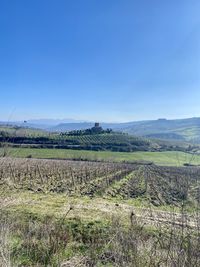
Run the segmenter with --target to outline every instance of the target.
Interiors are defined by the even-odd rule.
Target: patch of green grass
[[[116,162],[123,161],[133,162],[138,161],[149,161],[159,165],[174,166],[181,166],[185,163],[190,163],[196,165],[200,165],[200,155],[193,156],[192,154],[178,151],[153,152],[120,152],[98,151],[75,150],[65,149],[47,149],[25,148],[9,148],[8,154],[12,157],[18,157],[25,158],[31,155],[34,158],[45,158],[49,159],[53,158],[60,159],[74,159],[93,160],[116,161]],[[3,149],[0,149],[0,155],[3,154]]]
[[[60,262],[78,254],[83,254],[87,253],[94,241],[97,242],[96,249],[101,248],[104,238],[107,234],[108,225],[102,221],[83,221],[78,218],[64,218],[57,219],[52,216],[44,216],[39,218],[32,214],[23,212],[19,215],[15,213],[11,213],[7,219],[13,222],[12,228],[16,230],[11,233],[11,249],[12,253],[11,256],[14,266],[60,266]]]

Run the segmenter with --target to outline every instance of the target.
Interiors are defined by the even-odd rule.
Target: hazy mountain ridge
[[[153,138],[169,139],[187,141],[200,141],[200,118],[190,118],[190,119],[168,120],[161,119],[163,120],[147,121],[142,123],[138,125],[131,125],[122,130],[125,132],[141,136],[145,136]]]
[[[45,130],[49,130],[49,128],[54,127],[61,124],[76,123],[81,123],[85,121],[72,119],[68,118],[70,119],[33,119],[21,121],[0,121],[0,125],[16,126],[23,127],[35,128]]]

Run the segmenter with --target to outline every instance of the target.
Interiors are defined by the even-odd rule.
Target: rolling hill
[[[168,120],[166,119],[151,120],[141,121],[137,121],[122,123],[100,123],[103,129],[110,128],[114,130],[130,134],[136,136],[140,136],[153,139],[170,140],[186,142],[200,143],[200,118],[189,118],[187,119]],[[52,132],[63,132],[75,130],[80,130],[87,129],[92,127],[94,123],[92,122],[85,122],[69,120],[68,122],[60,120],[43,120],[39,121],[29,121],[25,124],[22,122],[10,122],[9,125],[25,126],[29,128],[33,128],[46,130]],[[5,125],[5,122],[0,122],[0,125]]]
[[[0,126],[0,146],[4,146],[5,143],[13,147],[41,148],[50,148],[71,149],[82,150],[105,151],[131,152],[138,151],[170,151],[174,150],[185,151],[195,151],[200,149],[198,145],[192,146],[185,142],[171,141],[150,139],[150,138],[132,135],[126,133],[114,132],[110,132],[104,131],[101,133],[92,133],[92,134],[76,131],[69,133],[50,132],[38,129],[20,127],[16,126],[13,127],[9,126]]]
[[[163,139],[170,140],[177,140],[195,142],[199,143],[200,141],[200,118],[192,118],[188,119],[172,120],[160,119],[152,121],[147,121],[141,122],[137,124],[130,124],[129,126],[122,128],[122,131],[130,134],[134,134],[139,136],[143,136],[151,138]]]
[[[141,136],[151,138],[168,140],[172,140],[189,142],[200,143],[200,118],[190,118],[188,119],[180,119],[174,120],[160,119],[156,120],[142,121],[122,123],[103,123],[101,124],[104,129],[111,128],[115,130],[120,131],[137,136]],[[66,131],[83,129],[90,128],[92,125],[92,123],[66,123],[60,124],[48,129],[54,131]]]

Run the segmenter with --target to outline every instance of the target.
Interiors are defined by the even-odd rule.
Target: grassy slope
[[[124,161],[149,161],[156,163],[154,164],[163,165],[180,166],[185,163],[200,164],[200,156],[198,155],[193,156],[187,153],[174,151],[162,152],[133,152],[131,153],[123,152],[95,151],[74,150],[56,149],[40,149],[18,148],[20,149],[14,148],[9,148],[8,151],[9,155],[13,157],[20,157],[24,158],[30,155],[34,158],[47,158],[74,159],[78,159],[101,160]],[[0,155],[3,153],[3,149],[0,149]]]

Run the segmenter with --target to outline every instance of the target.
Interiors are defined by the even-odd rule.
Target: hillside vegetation
[[[135,151],[149,151],[158,150],[161,146],[144,138],[129,136],[125,134],[115,133],[109,133],[86,135],[75,135],[45,134],[41,134],[37,135],[28,133],[20,134],[15,135],[15,134],[8,132],[0,132],[0,143],[7,143],[11,146],[19,147],[20,146],[43,148],[60,148],[65,149],[70,148],[77,149],[94,150],[98,151],[99,150],[122,151],[126,152]]]
[[[16,147],[39,148],[48,148],[71,149],[79,150],[110,151],[126,152],[143,151],[167,151],[176,150],[188,152],[188,151],[193,152],[199,150],[199,146],[183,142],[171,141],[164,141],[141,137],[125,134],[126,133],[115,132],[109,129],[100,131],[100,133],[92,132],[92,128],[87,130],[81,130],[68,132],[58,133],[52,133],[45,131],[29,128],[5,126],[0,127],[0,145],[3,146],[7,143],[7,146]]]

